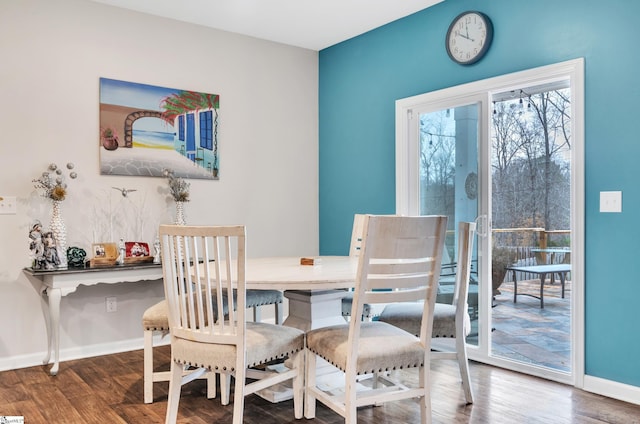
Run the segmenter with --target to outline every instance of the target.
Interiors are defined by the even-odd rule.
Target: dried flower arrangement
[[[56,201],[61,201],[65,199],[67,194],[67,186],[62,168],[58,167],[55,163],[51,163],[48,167],[47,171],[43,172],[41,176],[37,179],[32,180],[36,189],[41,189],[43,196]],[[77,173],[73,171],[74,165],[73,163],[67,163],[66,167],[69,171],[69,178],[73,179],[77,178]]]
[[[185,202],[189,201],[189,192],[190,184],[180,177],[176,177],[173,170],[165,169],[163,171],[163,175],[168,178],[168,183],[171,194],[175,202]]]

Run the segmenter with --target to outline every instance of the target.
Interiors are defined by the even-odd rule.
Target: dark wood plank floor
[[[143,404],[142,350],[60,363],[60,373],[54,377],[48,375],[48,367],[36,367],[0,372],[0,416],[23,416],[28,424],[50,423],[70,424],[105,423],[164,423],[168,383],[156,383],[153,404]],[[484,365],[472,363],[471,372],[476,399],[474,405],[465,405],[457,368],[453,361],[439,361],[433,365],[432,401],[434,422],[443,424],[460,423],[568,423],[640,423],[640,406],[625,403],[574,389],[570,387]],[[179,423],[231,423],[232,405],[222,407],[218,399],[206,400],[204,381],[196,381],[184,386],[179,411]],[[274,405],[254,395],[247,397],[245,409],[245,424],[272,424],[295,423],[331,424],[344,422],[336,414],[319,404],[315,420],[293,420],[292,400]],[[399,423],[419,423],[419,413],[416,401],[407,400],[359,410],[358,419],[361,424]],[[170,355],[169,347],[156,348],[156,365],[168,364]],[[408,381],[413,379],[404,374]]]

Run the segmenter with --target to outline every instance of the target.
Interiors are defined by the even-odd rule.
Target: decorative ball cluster
[[[63,173],[63,169],[59,167],[54,163],[51,163],[46,170],[38,179],[34,179],[33,182],[36,189],[42,190],[42,195],[53,200],[60,201],[65,200],[67,193],[67,185]],[[77,178],[77,174],[74,170],[74,163],[67,163],[66,167],[69,171],[69,178],[73,179]]]

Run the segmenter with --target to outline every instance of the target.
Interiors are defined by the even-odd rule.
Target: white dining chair
[[[458,226],[458,248],[453,298],[451,303],[436,303],[434,308],[433,329],[432,338],[455,338],[455,347],[454,351],[438,350],[431,353],[431,358],[435,360],[444,359],[455,359],[458,363],[465,397],[467,404],[473,403],[473,393],[470,378],[466,345],[466,338],[471,332],[471,322],[469,314],[468,298],[469,282],[471,278],[471,270],[473,250],[473,243],[476,226],[475,222],[460,222]],[[386,306],[380,315],[379,320],[396,326],[412,334],[419,335],[423,312],[422,303],[397,303]]]
[[[236,379],[233,394],[233,424],[240,424],[243,420],[245,396],[292,379],[294,411],[295,418],[303,418],[304,332],[295,328],[261,322],[249,322],[246,318],[246,231],[244,226],[199,226],[161,225],[159,231],[162,248],[163,279],[168,309],[172,357],[166,423],[176,423],[182,384],[190,380],[182,378],[184,366],[200,368],[227,376],[225,382],[232,376]],[[266,368],[262,371],[252,369],[274,361],[287,359],[289,368],[272,372]],[[210,266],[191,266],[200,259]]]
[[[146,309],[142,317],[143,337],[143,383],[144,403],[153,403],[154,398],[153,393],[154,383],[169,381],[170,373],[168,369],[154,371],[154,334],[160,334],[162,338],[166,337],[169,333],[168,310],[166,300],[163,300]],[[275,319],[276,324],[283,324],[283,295],[281,291],[275,290],[247,290],[246,302],[247,308],[251,308],[253,312],[253,320],[256,322],[260,321],[260,307],[267,305],[274,305]],[[216,398],[216,377],[214,373],[208,373],[200,378],[207,378],[207,398]],[[222,392],[223,402],[228,403],[228,393]],[[189,374],[189,370],[185,370],[185,374]]]
[[[355,318],[344,324],[314,329],[307,332],[305,387],[305,418],[315,418],[317,400],[344,417],[347,424],[357,423],[357,407],[411,398],[419,398],[421,423],[431,423],[431,408],[429,372],[433,315],[447,222],[447,216],[421,216],[415,217],[366,215],[354,294],[352,316],[361,316],[365,304],[404,302],[423,300],[423,313],[418,337],[390,324],[378,321],[365,322]],[[344,374],[344,392],[323,390],[323,385],[316,385],[316,364],[319,356]],[[416,370],[418,377],[414,385],[394,381],[392,370]],[[358,376],[372,374],[370,388],[357,390]]]

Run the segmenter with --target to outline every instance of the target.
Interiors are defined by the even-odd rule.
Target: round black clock
[[[477,11],[468,11],[460,14],[453,20],[448,29],[446,37],[446,46],[447,52],[451,59],[460,64],[465,65],[470,65],[480,60],[487,52],[491,44],[493,36],[493,27],[490,18],[486,15]]]

